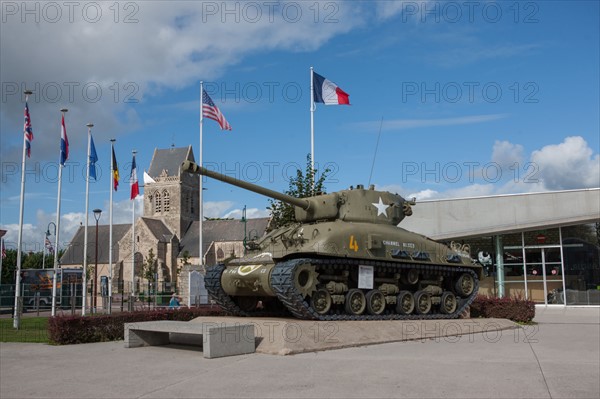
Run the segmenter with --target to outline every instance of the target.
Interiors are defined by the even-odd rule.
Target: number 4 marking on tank
[[[352,235],[350,236],[349,249],[356,251],[354,252],[357,252],[359,248],[358,245],[358,244],[354,236]]]

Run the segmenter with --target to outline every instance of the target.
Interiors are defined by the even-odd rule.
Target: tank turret
[[[304,198],[297,198],[209,170],[187,160],[182,165],[183,171],[207,176],[293,205],[297,223],[275,229],[246,247],[247,252],[240,258],[208,267],[205,278],[205,286],[214,301],[235,315],[293,315],[299,318],[325,320],[360,320],[438,318],[457,318],[475,298],[482,267],[473,263],[465,247],[455,245],[451,248],[421,235],[403,229],[397,225],[407,216],[411,216],[413,201],[408,201],[399,195],[360,186],[346,190]]]
[[[412,214],[411,205],[414,205],[414,201],[407,201],[400,195],[374,190],[373,186],[366,189],[361,185],[354,188],[333,193],[304,198],[297,198],[225,175],[207,169],[189,161],[185,161],[182,166],[182,170],[192,173],[196,173],[219,180],[250,191],[270,197],[295,206],[295,217],[298,222],[305,223],[328,220],[332,221],[338,219],[348,222],[363,222],[381,224],[398,225],[405,217]]]

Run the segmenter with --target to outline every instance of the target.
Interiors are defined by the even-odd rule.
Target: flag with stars
[[[224,116],[219,109],[213,102],[209,95],[208,95],[204,89],[202,91],[202,116],[216,121],[219,123],[221,130],[227,130],[231,131],[232,129],[231,125],[227,121]]]

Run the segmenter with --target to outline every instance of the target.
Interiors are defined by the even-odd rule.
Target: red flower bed
[[[479,295],[471,305],[471,317],[498,318],[502,318],[509,319],[513,321],[526,323],[532,321],[535,316],[535,305],[533,301],[517,298],[504,298],[490,297]]]
[[[124,340],[124,323],[163,320],[188,321],[200,316],[222,316],[226,313],[218,307],[199,307],[197,308],[163,309],[155,310],[94,316],[57,316],[49,319],[48,328],[49,339],[51,343],[60,345]]]

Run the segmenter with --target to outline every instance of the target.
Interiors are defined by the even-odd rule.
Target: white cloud
[[[408,198],[416,198],[417,201],[421,200],[425,200],[432,199],[440,198],[440,193],[437,191],[429,189],[425,189],[420,191],[412,193],[408,195]]]
[[[415,197],[420,200],[473,197],[506,194],[600,187],[600,155],[595,153],[581,136],[566,137],[562,143],[549,145],[532,152],[528,163],[523,164],[525,158],[523,146],[506,141],[496,141],[492,149],[491,160],[504,170],[510,169],[510,179],[504,179],[497,183],[490,182],[469,184],[463,187],[438,190],[427,188],[412,192],[404,197],[409,198]],[[406,192],[407,189],[397,185],[381,186],[377,189],[393,192]],[[480,179],[481,170],[477,170],[476,176]]]
[[[490,184],[473,184],[464,187],[442,191],[441,192],[429,189],[422,190],[418,192],[412,193],[408,196],[410,198],[415,197],[419,200],[428,200],[448,198],[456,198],[477,197],[493,195],[496,189],[494,185]]]
[[[29,103],[35,138],[33,150],[39,158],[54,159],[57,155],[41,149],[55,148],[59,133],[59,110],[65,106],[70,109],[67,118],[67,130],[79,131],[89,120],[96,124],[96,142],[107,139],[116,132],[128,133],[140,126],[138,115],[126,102],[128,98],[144,102],[147,96],[153,96],[168,88],[180,88],[197,83],[198,78],[215,79],[228,68],[239,63],[246,56],[275,50],[308,51],[318,48],[334,36],[347,32],[363,22],[361,14],[354,11],[356,6],[343,2],[337,4],[336,23],[326,23],[313,17],[312,3],[294,2],[287,8],[286,3],[252,3],[253,8],[242,2],[195,2],[157,1],[121,3],[96,2],[86,9],[80,3],[71,14],[68,7],[59,2],[48,8],[60,8],[62,15],[57,21],[49,22],[56,15],[48,10],[38,13],[39,23],[35,23],[35,15],[28,15],[23,23],[21,13],[2,15],[5,19],[1,25],[2,58],[0,71],[3,93],[0,129],[2,133],[2,156],[4,161],[18,161],[22,141],[18,135],[7,135],[8,131],[22,126],[23,105],[22,92],[26,87],[35,91]],[[85,134],[69,135],[72,148],[85,148]],[[96,7],[101,7],[100,18],[96,18]],[[30,6],[46,9],[41,2]],[[226,13],[224,8],[234,9],[234,13]],[[26,3],[14,3],[17,8]]]
[[[203,213],[204,217],[211,218],[219,218],[223,216],[235,203],[232,201],[210,201],[208,202],[204,202]]]
[[[37,252],[42,250],[45,237],[45,233],[48,229],[51,234],[50,240],[54,247],[55,237],[54,235],[56,222],[56,213],[46,213],[41,209],[36,210],[36,224],[23,224],[22,248],[24,252],[32,251]],[[85,212],[61,213],[59,240],[59,249],[65,249],[68,245],[79,228],[85,224]],[[124,224],[131,223],[132,219],[132,213],[133,201],[129,200],[118,201],[113,203],[113,224]],[[18,241],[18,232],[19,228],[18,224],[10,224],[1,226],[7,232],[4,238],[6,243],[7,248],[16,248]],[[99,224],[102,225],[108,224],[109,206],[108,201],[105,201]],[[139,195],[135,200],[136,206],[136,217],[142,216],[143,212],[143,195]],[[91,208],[88,222],[88,226],[95,226],[95,221]]]
[[[593,150],[589,147],[586,141],[580,136],[566,137],[563,143],[544,146],[542,149],[534,151],[531,156],[531,162],[539,169],[539,176],[547,190],[575,189],[579,188],[600,187],[600,154],[593,154]]]
[[[502,141],[496,140],[493,147],[491,160],[499,165],[500,167],[505,168],[512,166],[516,164],[521,165],[523,161],[523,153],[524,149],[522,145],[510,143],[509,141]]]
[[[270,212],[266,209],[250,208],[246,208],[246,216],[248,219],[259,218],[270,217]],[[241,219],[243,214],[243,209],[235,209],[226,213],[222,218],[230,218]]]

